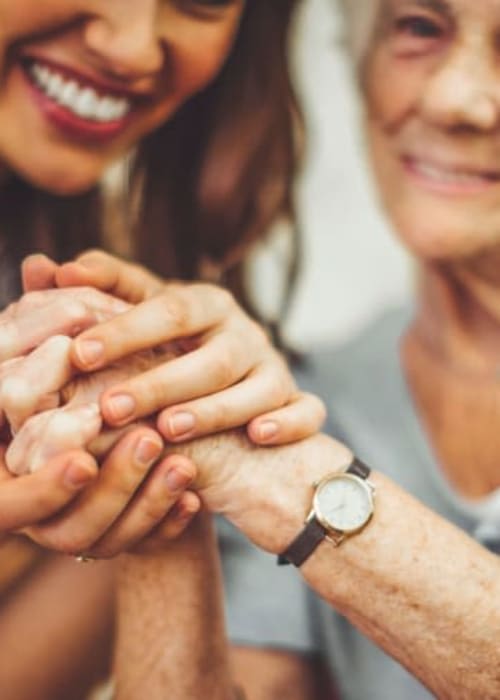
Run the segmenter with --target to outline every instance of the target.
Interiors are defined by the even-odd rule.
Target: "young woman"
[[[250,698],[329,698],[315,686],[316,677],[308,655],[291,652],[317,652],[328,662],[343,698],[499,698],[500,560],[498,389],[498,355],[500,346],[499,207],[500,82],[498,56],[500,2],[487,0],[470,3],[459,0],[379,0],[368,14],[365,5],[348,3],[358,35],[360,82],[366,104],[366,127],[373,165],[385,206],[403,243],[412,251],[419,268],[415,308],[388,314],[347,347],[318,354],[305,381],[328,394],[333,427],[375,471],[368,477],[376,487],[373,517],[347,487],[331,506],[330,522],[357,520],[360,530],[335,547],[316,529],[316,550],[304,539],[301,572],[311,588],[329,604],[293,591],[268,560],[235,555],[236,544],[228,552],[229,626],[237,647],[232,673],[221,621],[206,614],[202,602],[217,598],[217,579],[210,590],[202,568],[192,566],[197,553],[206,571],[218,565],[207,533],[187,533],[171,552],[140,562],[131,557],[123,572],[121,592],[121,629],[117,657],[118,698],[130,698],[141,688],[151,697],[183,698],[194,687],[194,697],[230,698],[237,680]],[[324,435],[290,446],[255,452],[239,435],[202,439],[185,450],[198,466],[200,493],[209,509],[221,513],[263,550],[282,555],[302,530],[312,502],[315,481],[351,463],[351,453]],[[162,586],[167,576],[182,580],[168,614]],[[150,577],[147,604],[136,585],[147,572]],[[207,674],[204,662],[207,649],[213,654],[215,672]],[[139,652],[147,645],[156,663],[145,663]],[[172,647],[168,642],[180,628],[185,636]],[[156,608],[165,613],[148,626]],[[249,591],[260,591],[264,597],[258,600]]]
[[[132,225],[118,233],[134,256],[161,274],[179,278],[222,277],[244,301],[242,270],[243,251],[264,232],[277,216],[290,214],[290,180],[296,156],[293,133],[295,110],[286,65],[286,36],[294,2],[223,0],[110,0],[52,0],[43,4],[27,0],[18,3],[0,2],[0,212],[2,304],[14,299],[18,291],[16,266],[25,255],[37,250],[65,259],[87,247],[107,244],[106,218],[116,221],[117,202],[110,208],[101,182],[109,165],[128,156],[132,182],[118,219]],[[284,440],[289,418],[294,434],[304,407],[314,423],[321,419],[321,407],[301,398],[264,336],[223,292],[209,285],[164,288],[156,279],[154,299],[121,315],[127,332],[113,352],[113,359],[175,339],[182,350],[195,348],[189,362],[163,364],[109,395],[102,409],[109,422],[121,425],[170,405],[170,412],[164,416],[164,432],[171,438],[210,431],[289,404],[291,413],[280,413],[284,434],[275,433],[269,440]],[[0,486],[0,534],[43,522],[60,512],[77,514],[60,530],[51,519],[52,537],[44,541],[59,550],[76,552],[93,547],[143,485],[146,497],[113,545],[121,549],[147,533],[148,505],[155,504],[154,528],[178,499],[187,506],[174,531],[198,506],[197,500],[182,500],[182,490],[164,488],[167,467],[150,468],[161,449],[160,434],[141,426],[129,433],[106,459],[97,478],[96,461],[83,450],[73,449],[49,459],[46,468],[13,480],[3,468]],[[107,297],[81,291],[51,295],[34,294],[8,309],[2,319],[1,358],[13,359],[54,334],[70,335],[128,308]],[[68,649],[68,658],[53,659],[45,639],[30,647],[38,674],[27,674],[25,659],[8,640],[30,636],[36,606],[24,615],[25,631],[7,611],[2,637],[13,656],[4,655],[2,697],[56,697],[51,663],[60,665],[56,686],[62,688],[72,671],[69,645],[59,636],[59,646]],[[97,593],[78,608],[87,621],[100,616],[104,600]],[[57,616],[45,620],[47,640],[72,603],[69,598],[58,596]],[[78,572],[83,598],[103,574]],[[249,333],[256,343],[244,363],[232,361]],[[206,396],[215,392],[231,403],[224,419]],[[188,374],[174,394],[163,391],[178,367]],[[79,362],[96,367],[96,344],[90,353],[78,353]],[[48,266],[36,266],[34,286],[41,286]],[[31,386],[43,376],[52,356],[47,354]],[[31,406],[34,398],[29,388],[22,401]],[[282,381],[269,386],[267,376],[276,374]],[[129,409],[125,418],[117,416],[118,407]],[[259,441],[257,422],[249,431]],[[215,356],[219,373],[209,372]],[[193,401],[191,414],[185,410],[185,401]],[[227,395],[232,384],[238,384],[238,392]],[[21,590],[25,602],[36,599]],[[12,396],[6,383],[4,401]]]

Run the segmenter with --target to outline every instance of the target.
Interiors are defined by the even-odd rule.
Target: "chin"
[[[18,175],[24,180],[38,189],[57,196],[66,197],[82,194],[92,189],[99,181],[102,175],[102,170],[80,166],[74,163],[72,167],[66,167],[52,163],[49,167],[46,162],[32,165],[14,169]]]
[[[464,221],[451,216],[446,218],[435,216],[429,211],[427,215],[415,214],[411,217],[394,212],[391,219],[397,237],[413,256],[420,260],[439,261],[451,261],[464,260],[478,256],[494,247],[498,247],[498,232],[500,228],[496,228],[494,234],[469,227],[464,227]]]

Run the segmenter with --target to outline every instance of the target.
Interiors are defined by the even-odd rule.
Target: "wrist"
[[[324,435],[317,436],[283,448],[258,450],[253,457],[260,461],[260,467],[241,471],[240,483],[232,488],[231,497],[227,499],[221,513],[260,548],[276,555],[284,551],[302,528],[311,507],[315,483],[325,476],[346,466],[352,460],[352,453],[343,445]]]

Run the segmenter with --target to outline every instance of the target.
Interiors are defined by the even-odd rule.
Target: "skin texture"
[[[370,526],[337,549],[325,540],[300,570],[308,584],[392,656],[401,662],[439,698],[496,698],[500,692],[498,634],[500,627],[500,570],[498,560],[455,527],[440,518],[379,473],[371,475],[377,490],[377,508]],[[347,464],[350,455],[345,447],[322,434],[291,446],[269,448],[264,451],[252,447],[241,433],[202,439],[182,448],[186,456],[176,460],[193,459],[198,465],[197,487],[207,509],[224,515],[258,546],[272,553],[282,552],[300,529],[309,508],[313,481]],[[163,659],[154,667],[141,661],[138,651],[144,648],[144,636],[139,635],[139,622],[153,615],[144,597],[140,606],[122,606],[120,613],[132,664],[117,658],[116,676],[140,677],[148,671],[151,697],[158,698],[165,692]],[[203,615],[176,607],[183,630],[201,629]],[[151,607],[157,595],[164,595],[165,577],[151,578]],[[214,594],[210,579],[206,577],[202,600]],[[191,664],[191,682],[202,683],[198,669]],[[121,578],[120,586],[137,591],[130,578]],[[176,696],[174,680],[169,678],[170,697],[184,697],[181,692]],[[165,553],[155,565],[168,566],[169,553]],[[187,668],[175,680],[185,688]],[[176,613],[160,616],[175,626]],[[127,624],[134,624],[135,634],[126,634]],[[168,635],[163,635],[162,648],[168,648]],[[183,587],[190,587],[189,577],[183,577]],[[201,576],[198,568],[191,569],[192,576]],[[196,654],[196,648],[186,645],[190,653]],[[213,637],[201,638],[200,646]],[[221,679],[221,694],[227,679]],[[134,657],[129,649],[137,647]]]
[[[91,687],[106,675],[109,663],[109,652],[112,639],[114,599],[114,568],[107,563],[84,567],[69,559],[50,557],[11,593],[0,617],[0,632],[8,653],[2,654],[0,660],[0,690],[4,700],[85,700]],[[74,604],[77,591],[78,605]]]
[[[401,242],[417,256],[419,271],[418,310],[403,347],[403,362],[418,409],[445,474],[464,496],[478,499],[500,486],[497,458],[500,442],[497,426],[500,404],[497,376],[500,345],[500,173],[497,154],[500,148],[500,98],[497,37],[500,26],[500,3],[490,0],[473,3],[451,0],[431,6],[416,2],[387,2],[381,6],[377,33],[365,63],[364,84],[366,89],[367,131],[374,169],[385,207]],[[421,166],[435,168],[432,175]]]
[[[13,170],[23,178],[42,188],[59,193],[74,193],[92,186],[111,162],[125,153],[139,140],[169,118],[187,99],[207,85],[219,71],[232,44],[243,9],[242,0],[213,4],[189,0],[161,2],[154,0],[113,0],[104,4],[98,0],[50,0],[42,5],[34,0],[24,0],[15,4],[3,0],[0,4],[0,119],[3,126],[0,141],[0,163],[5,171]],[[80,142],[68,137],[46,120],[31,98],[19,61],[27,57],[53,61],[91,77],[104,80],[110,88],[131,90],[139,96],[137,111],[125,130],[109,143]]]
[[[368,144],[383,203],[403,244],[419,259],[418,312],[402,348],[402,359],[417,407],[446,477],[464,497],[479,498],[500,486],[498,467],[498,356],[500,341],[499,247],[500,239],[498,162],[500,90],[498,54],[500,4],[497,0],[420,2],[413,0],[383,0],[370,47],[367,51],[361,83],[365,91]],[[306,582],[373,640],[402,663],[441,699],[495,698],[500,695],[498,641],[500,626],[498,559],[376,473],[377,510],[370,527],[335,551],[325,542],[302,568]],[[243,464],[244,458],[229,438],[190,452],[198,465],[212,463],[214,483],[203,482],[204,497],[215,510],[224,512],[243,532],[265,549],[280,552],[299,530],[310,500],[306,496],[319,464],[329,471],[342,463],[334,447],[322,444],[317,452],[311,442],[281,451],[286,469],[279,482],[279,467],[268,451],[257,456],[251,448],[247,453],[252,482],[243,472],[229,474],[219,467],[226,449],[231,456],[226,465]],[[252,700],[252,677],[238,678]],[[268,466],[259,488],[259,466]],[[221,471],[227,482],[217,481]],[[277,531],[284,539],[276,542]]]
[[[262,427],[271,421],[279,429],[270,437],[276,442],[286,442],[317,431],[325,414],[317,398],[298,392],[280,355],[273,349],[264,333],[243,313],[227,292],[210,285],[162,285],[146,272],[98,253],[83,257],[91,273],[99,275],[102,289],[110,288],[110,275],[117,274],[112,291],[119,290],[119,277],[132,269],[136,274],[136,288],[128,284],[128,299],[144,297],[136,307],[92,288],[79,286],[58,290],[41,288],[54,283],[46,273],[55,267],[48,259],[33,260],[24,266],[24,284],[35,288],[3,313],[3,363],[0,367],[0,402],[5,422],[14,432],[5,457],[12,473],[38,472],[49,460],[67,451],[88,449],[103,463],[98,481],[65,511],[26,531],[38,544],[68,554],[84,552],[106,559],[141,543],[149,550],[153,544],[160,547],[183,530],[201,503],[194,493],[184,493],[195,475],[195,466],[180,470],[160,458],[163,445],[160,434],[154,431],[155,419],[141,420],[171,402],[174,406],[161,412],[156,421],[157,430],[171,442],[228,428],[251,420],[248,433],[260,439]],[[104,351],[98,367],[94,361],[87,374],[77,375],[78,345],[90,332],[83,332],[74,344],[66,333],[91,325],[92,340],[98,338]],[[137,412],[113,424],[106,404],[128,391],[135,400]],[[196,420],[188,434],[174,434],[174,419],[189,412]],[[81,265],[73,263],[68,270],[75,278]],[[176,403],[192,396],[190,403]],[[265,434],[263,443],[272,441]]]

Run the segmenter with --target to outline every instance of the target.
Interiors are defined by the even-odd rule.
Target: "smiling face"
[[[366,97],[368,138],[375,172],[385,206],[403,242],[419,256],[428,259],[467,259],[500,248],[500,0],[382,0],[371,47],[364,63],[363,82]]]
[[[245,0],[52,0],[0,0],[0,170],[12,171],[39,187],[55,193],[68,194],[82,191],[94,185],[110,163],[169,118],[185,101],[209,84],[219,72],[232,46],[243,10]]]

